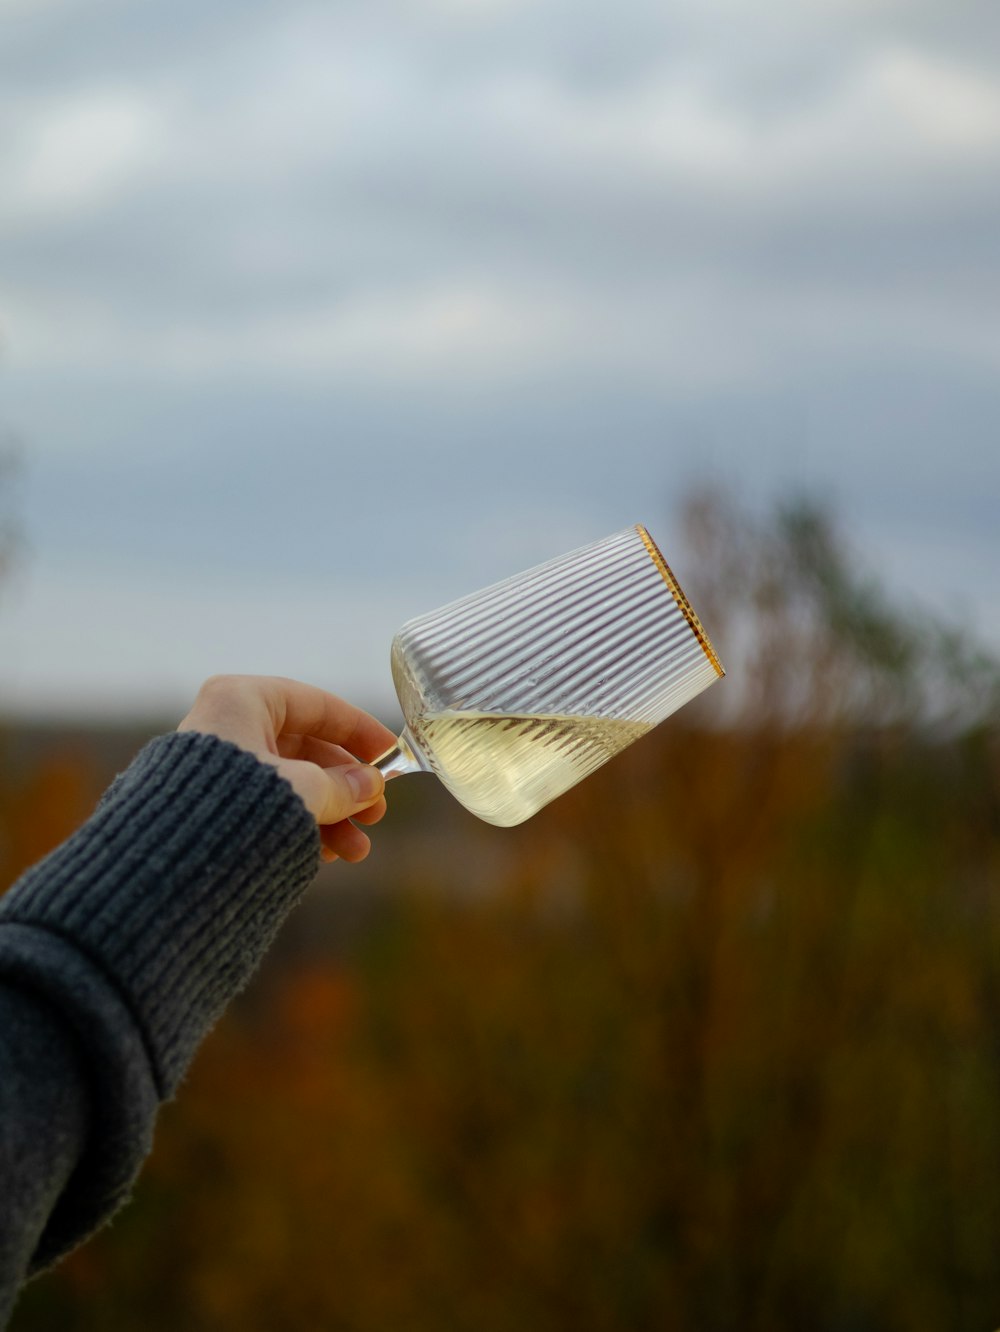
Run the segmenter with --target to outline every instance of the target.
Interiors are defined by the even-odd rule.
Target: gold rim
[[[649,554],[668,586],[678,606],[686,618],[703,650],[720,678],[725,675],[725,671],[717,654],[700,621],[660,551],[645,527],[637,523],[636,528]]]

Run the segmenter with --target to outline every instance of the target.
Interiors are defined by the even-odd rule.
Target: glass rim
[[[663,578],[708,659],[716,671],[719,678],[723,677],[726,672],[700,620],[687,598],[671,569],[648,530],[643,524],[635,524],[635,529],[639,535],[651,559]]]

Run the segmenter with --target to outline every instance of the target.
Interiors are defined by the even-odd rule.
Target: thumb
[[[300,796],[319,825],[336,824],[373,804],[383,793],[384,779],[376,768],[362,764],[349,764],[323,768],[315,764],[299,760],[280,760],[279,769]]]

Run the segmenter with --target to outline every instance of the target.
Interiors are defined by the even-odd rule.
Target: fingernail
[[[354,796],[356,802],[363,803],[374,800],[381,792],[383,785],[382,775],[375,768],[368,766],[358,766],[346,769],[345,776]]]

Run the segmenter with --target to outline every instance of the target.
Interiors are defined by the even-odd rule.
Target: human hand
[[[235,744],[276,767],[297,792],[320,827],[323,860],[343,859],[353,863],[365,859],[370,849],[369,837],[351,820],[371,826],[382,818],[386,809],[382,774],[367,764],[395,744],[395,736],[372,716],[322,689],[281,677],[219,674],[206,680],[178,730],[212,734]]]

